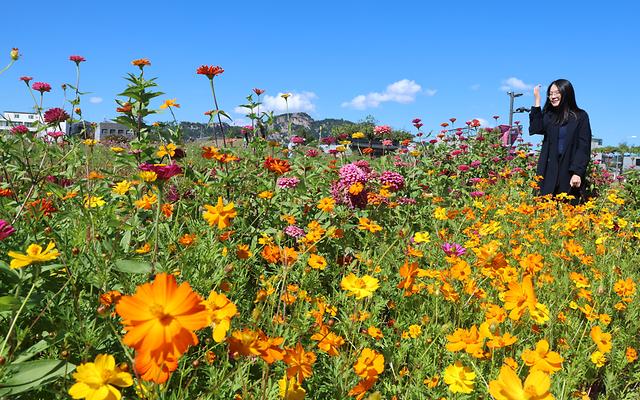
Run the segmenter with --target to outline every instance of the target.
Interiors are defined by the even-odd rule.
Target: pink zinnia
[[[36,82],[32,85],[32,89],[40,92],[41,94],[45,92],[50,92],[51,90],[51,85],[47,83],[43,82]]]
[[[3,240],[11,235],[15,232],[15,230],[7,221],[0,219],[0,240]]]
[[[69,60],[75,62],[76,64],[80,64],[78,63],[83,62],[87,60],[83,57],[78,55],[71,55],[69,58]]]
[[[464,172],[468,171],[470,168],[469,166],[465,164],[462,164],[458,166],[458,170]]]
[[[70,118],[68,114],[63,109],[55,107],[57,108],[52,108],[48,110],[44,113],[44,121],[49,124],[56,124],[64,122]]]
[[[387,139],[383,139],[385,140],[382,140],[382,144],[383,146],[387,146],[387,147],[392,145],[393,144],[392,140]]]
[[[12,128],[11,128],[10,132],[13,134],[24,134],[29,133],[29,129],[24,125],[18,125]]]
[[[29,82],[34,78],[28,76],[23,76],[18,79],[22,81],[24,81],[28,86]]]
[[[296,238],[299,238],[305,236],[305,234],[304,230],[297,226],[293,225],[289,225],[284,229],[284,233],[288,236]]]
[[[392,130],[390,126],[384,125],[382,126],[378,126],[374,127],[374,134],[378,136],[383,136],[386,134],[392,133],[391,132]]]
[[[61,137],[65,134],[63,132],[59,131],[52,131],[54,132],[49,132],[46,134],[52,138],[56,139]]]
[[[284,189],[290,189],[294,188],[298,185],[300,181],[298,178],[294,177],[282,177],[277,179],[277,186]]]
[[[318,150],[314,149],[310,149],[304,154],[308,157],[317,157],[319,154]]]
[[[294,136],[292,136],[291,141],[295,144],[300,145],[298,144],[303,144],[305,140],[304,138],[296,135]]]
[[[403,176],[397,172],[389,171],[384,171],[378,179],[380,183],[388,188],[393,191],[397,191],[403,188],[405,184],[405,180]]]

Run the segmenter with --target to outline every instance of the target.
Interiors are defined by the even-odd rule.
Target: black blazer
[[[566,125],[566,134],[563,153],[559,154],[558,150],[559,132],[560,125],[553,122],[552,116],[547,113],[543,113],[540,107],[532,107],[529,116],[530,120],[529,133],[544,135],[536,173],[544,178],[539,184],[541,195],[549,194],[568,193],[579,196],[580,190],[584,190],[586,170],[591,157],[591,131],[588,114],[584,111],[579,111],[576,117],[569,120]],[[580,175],[582,187],[578,190],[570,187],[570,180],[573,174]]]

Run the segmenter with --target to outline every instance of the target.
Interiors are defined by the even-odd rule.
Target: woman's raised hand
[[[534,87],[533,92],[535,104],[534,103],[535,107],[540,107],[540,91],[541,85],[539,84]]]

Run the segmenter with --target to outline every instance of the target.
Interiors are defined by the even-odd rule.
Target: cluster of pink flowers
[[[374,127],[374,134],[377,136],[383,136],[391,133],[392,131],[391,127],[386,125],[381,125],[383,126],[378,126]]]
[[[366,185],[371,173],[369,165],[364,159],[356,162],[344,165],[339,171],[339,180],[332,183],[331,190],[332,196],[337,203],[347,205],[353,208],[364,208],[367,203],[367,192]],[[357,184],[362,184],[362,189],[355,194],[349,189]]]
[[[42,93],[51,91],[51,85],[47,83],[43,82],[35,82],[32,86],[33,90],[38,91],[42,94]]]
[[[293,177],[281,177],[277,179],[277,186],[280,188],[287,189],[291,189],[297,187],[297,186],[300,182],[299,178]]]
[[[461,256],[465,254],[466,252],[466,248],[457,243],[444,243],[442,246],[443,251],[449,256],[455,255],[456,256]]]
[[[297,145],[303,144],[305,141],[305,139],[304,138],[300,136],[295,135],[291,137],[291,142]]]
[[[405,184],[405,178],[400,174],[396,172],[390,171],[383,171],[381,175],[378,178],[380,183],[388,188],[393,191],[397,191],[403,189]]]
[[[52,108],[48,110],[44,113],[44,120],[46,123],[54,125],[63,122],[67,121],[70,117],[65,110],[55,107],[57,108]]]
[[[293,225],[289,225],[284,229],[284,233],[288,236],[296,238],[299,238],[305,236],[305,234],[304,230],[297,226]]]

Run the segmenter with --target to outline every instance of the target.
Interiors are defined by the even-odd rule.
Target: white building
[[[10,131],[14,127],[20,125],[26,126],[30,131],[34,132],[37,130],[38,122],[43,124],[44,122],[40,115],[36,113],[28,112],[6,111],[0,117],[0,133],[5,133]],[[66,133],[67,131],[67,122],[61,122],[61,130]],[[48,127],[44,132],[51,132],[58,131],[57,127],[52,129]]]

